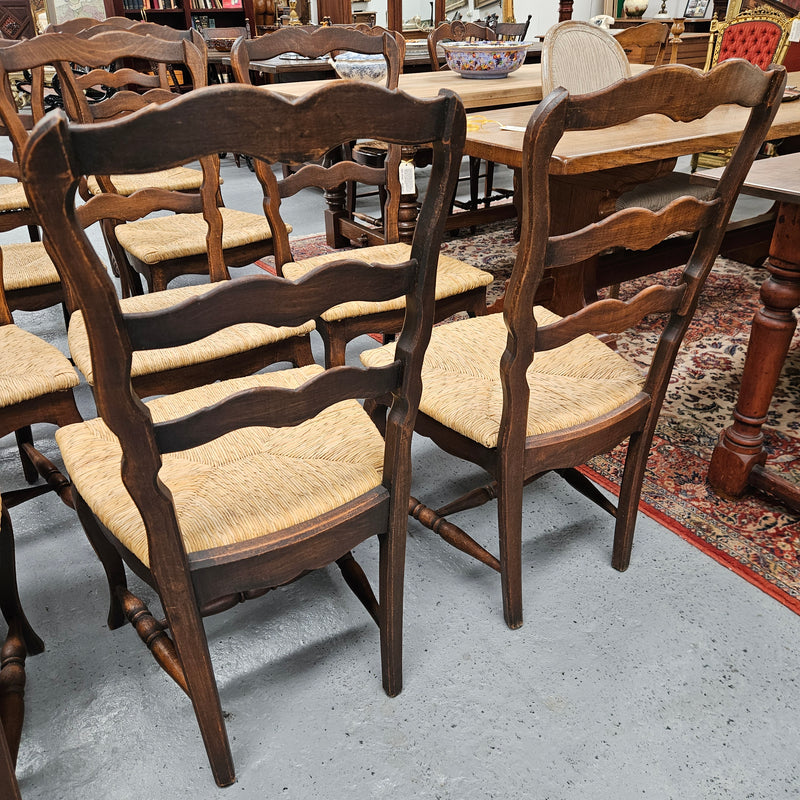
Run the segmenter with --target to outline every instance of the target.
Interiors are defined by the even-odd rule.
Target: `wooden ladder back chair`
[[[679,64],[650,71],[593,94],[572,97],[562,88],[551,93],[538,106],[527,127],[523,147],[521,238],[502,313],[436,327],[423,365],[423,391],[416,429],[445,450],[484,468],[495,481],[435,511],[412,500],[412,514],[451,543],[500,572],[505,620],[511,629],[522,625],[522,487],[547,471],[556,470],[584,494],[617,517],[612,564],[621,572],[629,565],[635,521],[648,453],[676,354],[694,312],[703,283],[711,269],[740,186],[780,103],[786,74],[781,67],[764,72],[743,61],[731,61],[706,74]],[[707,201],[685,195],[658,212],[628,207],[580,230],[551,235],[549,175],[559,172],[559,143],[563,135],[568,148],[607,139],[610,127],[658,113],[680,122],[701,118],[719,105],[734,104],[751,108],[750,119],[723,179]],[[564,318],[533,304],[538,286],[548,274],[583,261],[613,245],[643,252],[676,231],[692,231],[698,235],[683,274],[663,286],[657,279],[629,300],[601,299]],[[628,450],[617,509],[574,467],[628,439]],[[649,362],[640,367],[606,346],[596,334],[619,334],[653,314],[663,314],[664,323]],[[446,517],[498,498],[499,560]],[[361,359],[371,367],[392,361],[391,346],[364,352]],[[610,154],[604,166],[615,166]]]
[[[273,58],[283,52],[297,52],[305,56],[320,55],[333,50],[347,49],[359,52],[382,52],[393,61],[398,51],[393,35],[373,37],[348,29],[333,26],[316,29],[313,33],[288,28],[251,40],[239,40],[232,49],[231,61],[237,81],[249,82],[249,64],[251,60]],[[367,332],[393,336],[401,330],[405,310],[403,297],[399,296],[386,303],[354,303],[328,310],[316,322],[316,328],[324,340],[326,365],[332,366],[345,364],[347,342]],[[341,218],[345,211],[326,211],[326,229],[333,230],[338,224],[353,238],[363,235],[366,246],[361,251],[363,259],[377,262],[394,260],[409,252],[409,244],[399,242],[398,213],[401,192],[398,177],[398,153],[392,158],[376,159],[363,174],[371,176],[368,183],[386,188],[387,197],[379,230],[372,230]],[[476,315],[486,313],[486,288],[492,281],[492,275],[449,256],[441,255],[437,275],[435,320],[441,321],[461,311]],[[275,233],[275,261],[279,273],[295,279],[324,263],[341,258],[337,252],[298,261],[292,258],[286,233],[273,226]],[[268,175],[266,166],[255,164],[255,169],[267,194],[276,177]],[[275,188],[282,198],[302,188],[300,184],[284,181]],[[327,163],[348,157],[347,148],[343,152],[326,154]],[[389,82],[395,84],[391,67]],[[276,226],[277,222],[270,218],[270,224]]]
[[[118,628],[127,616],[149,644],[158,661],[191,698],[217,784],[232,784],[235,774],[201,618],[336,561],[380,628],[384,688],[391,696],[400,692],[403,569],[410,477],[411,434],[421,387],[419,373],[432,324],[434,280],[445,215],[465,137],[465,113],[453,92],[425,102],[375,86],[341,81],[293,102],[253,86],[213,86],[108,125],[73,126],[57,111],[36,127],[25,155],[24,175],[64,278],[85,314],[95,372],[96,420],[64,429],[57,442],[72,480],[81,522],[105,567],[112,594],[109,627]],[[107,274],[84,233],[83,208],[74,206],[74,192],[81,175],[148,171],[230,149],[270,164],[314,162],[332,147],[365,135],[396,144],[432,144],[432,178],[408,258],[381,264],[363,262],[355,251],[295,282],[266,273],[218,284],[213,291],[173,308],[132,315],[123,312]],[[131,361],[135,350],[173,346],[203,338],[235,322],[293,326],[347,301],[385,300],[403,294],[408,310],[392,364],[377,369],[304,367],[224,381],[142,404],[131,388]],[[372,180],[372,171],[350,161],[327,168],[307,165],[287,180],[299,185],[330,187],[348,179]],[[377,534],[380,542],[379,602],[349,552],[358,543]],[[123,562],[158,591],[169,635],[127,588]],[[395,398],[384,440],[355,398],[375,398],[391,393]],[[218,219],[211,251],[221,259]],[[141,141],[160,141],[160,148],[141,148]],[[277,199],[269,214],[280,214]]]
[[[614,38],[623,49],[630,63],[643,64],[650,64],[654,66],[663,65],[671,27],[661,22],[652,21],[626,29],[614,34]]]
[[[485,25],[457,20],[455,21],[442,23],[429,33],[427,39],[430,63],[433,71],[438,71],[443,68],[442,61],[444,57],[437,48],[440,43],[450,41],[495,41],[497,37],[493,29]]]
[[[124,182],[117,176],[96,176],[97,186],[105,193],[128,195],[139,189],[155,189],[152,193],[137,195],[147,207],[143,214],[151,212],[158,201],[163,201],[165,209],[175,212],[171,216],[145,219],[132,215],[118,222],[111,220],[104,228],[106,241],[122,276],[127,274],[127,286],[123,283],[123,294],[140,292],[138,275],[142,275],[151,291],[163,290],[177,276],[187,274],[210,274],[205,240],[206,228],[202,215],[202,207],[214,198],[222,209],[226,236],[225,267],[243,267],[272,252],[271,234],[262,215],[224,208],[219,187],[219,160],[216,154],[203,163],[203,188],[199,193],[189,194],[172,180],[176,176],[171,170],[156,183],[151,175]],[[206,50],[196,46],[194,38],[173,41],[125,32],[108,32],[83,40],[61,34],[50,48],[46,42],[42,49],[57,51],[51,58],[65,87],[65,108],[71,117],[82,122],[97,122],[128,114],[151,103],[163,103],[175,98],[168,76],[168,65],[180,64],[189,73],[193,87],[203,87],[207,80]],[[83,90],[98,83],[116,89],[108,99],[90,104]],[[127,66],[113,72],[104,67],[115,59],[138,59],[150,66],[142,71]],[[74,63],[91,69],[86,75],[76,75],[72,68]]]
[[[548,30],[543,41],[542,50],[542,91],[544,97],[557,87],[564,87],[572,94],[584,94],[605,88],[615,82],[631,75],[630,65],[624,50],[615,37],[597,26],[587,22],[571,20],[559,23]]]
[[[529,14],[524,22],[499,22],[492,27],[494,31],[498,41],[525,41],[532,16]]]

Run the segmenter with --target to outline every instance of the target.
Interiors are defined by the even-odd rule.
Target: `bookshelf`
[[[104,0],[106,16],[124,16],[158,23],[179,29],[211,27],[228,28],[249,25],[251,36],[256,36],[254,0]]]

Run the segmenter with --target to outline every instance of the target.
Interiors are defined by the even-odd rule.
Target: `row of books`
[[[207,9],[242,9],[242,0],[190,0],[190,8],[202,10]]]
[[[123,0],[123,8],[125,11],[152,10],[174,10],[181,7],[176,0]]]

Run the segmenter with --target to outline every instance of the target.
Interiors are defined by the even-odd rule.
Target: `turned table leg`
[[[709,484],[722,495],[735,497],[741,495],[750,483],[764,487],[765,473],[759,468],[765,460],[762,428],[797,324],[793,312],[800,303],[800,205],[781,202],[767,265],[770,274],[760,289],[761,307],[754,317],[733,424],[724,431],[713,453],[708,475]]]

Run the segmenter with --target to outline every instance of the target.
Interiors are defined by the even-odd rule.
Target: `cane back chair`
[[[61,111],[48,116],[34,131],[25,156],[24,177],[69,292],[79,299],[86,321],[94,370],[98,419],[63,429],[57,441],[75,488],[76,506],[85,530],[105,567],[112,594],[109,625],[118,628],[127,616],[149,644],[159,662],[191,698],[217,783],[225,786],[234,780],[232,760],[201,617],[336,561],[380,628],[384,688],[392,696],[401,690],[402,577],[409,491],[411,433],[421,387],[419,374],[432,323],[435,272],[448,196],[454,184],[465,135],[464,107],[452,92],[424,102],[376,86],[337,81],[295,102],[254,87],[235,85],[209,87],[105,125],[69,125]],[[433,173],[410,252],[394,263],[365,263],[358,250],[293,282],[267,273],[219,283],[213,290],[172,309],[124,314],[108,277],[83,232],[83,207],[74,207],[74,192],[81,175],[148,171],[228,149],[270,164],[313,162],[334,146],[364,136],[415,146],[433,143]],[[132,351],[179,345],[240,321],[293,326],[347,300],[383,300],[404,294],[407,311],[394,362],[378,369],[303,367],[226,381],[141,403],[130,387]],[[310,163],[286,180],[300,185],[330,187],[351,179],[374,183],[373,172],[350,161],[324,168]],[[377,533],[380,544],[380,603],[349,552],[355,545]],[[158,591],[171,637],[127,589],[123,562]],[[396,397],[384,440],[355,398],[375,398],[389,392]],[[209,253],[218,261],[223,256],[219,219],[209,232]],[[267,205],[272,219],[281,214],[279,199]],[[161,141],[159,148],[141,148],[140,141]]]
[[[638,504],[650,445],[677,351],[694,312],[700,290],[712,266],[741,183],[776,112],[785,82],[785,70],[776,67],[765,72],[742,61],[731,61],[708,73],[677,65],[650,71],[593,94],[572,97],[562,88],[551,93],[538,106],[527,126],[523,150],[521,239],[502,313],[436,327],[423,365],[423,391],[416,429],[448,452],[481,466],[495,481],[434,512],[422,504],[412,505],[414,515],[447,540],[500,572],[505,620],[511,629],[522,625],[522,487],[547,471],[555,470],[617,518],[612,563],[621,572],[628,567]],[[656,113],[684,122],[702,117],[718,105],[734,103],[752,109],[749,121],[722,180],[709,200],[681,196],[659,212],[637,207],[620,210],[581,230],[550,236],[550,195],[548,175],[562,135],[597,131]],[[681,276],[671,286],[654,281],[629,300],[601,299],[562,319],[532,302],[544,273],[580,262],[615,244],[643,252],[677,230],[697,233],[693,251]],[[593,334],[619,334],[653,313],[663,315],[663,327],[645,371],[608,347]],[[628,450],[617,509],[574,467],[628,439]],[[444,516],[498,498],[499,561]],[[392,362],[391,346],[362,353],[363,362],[373,366]]]

